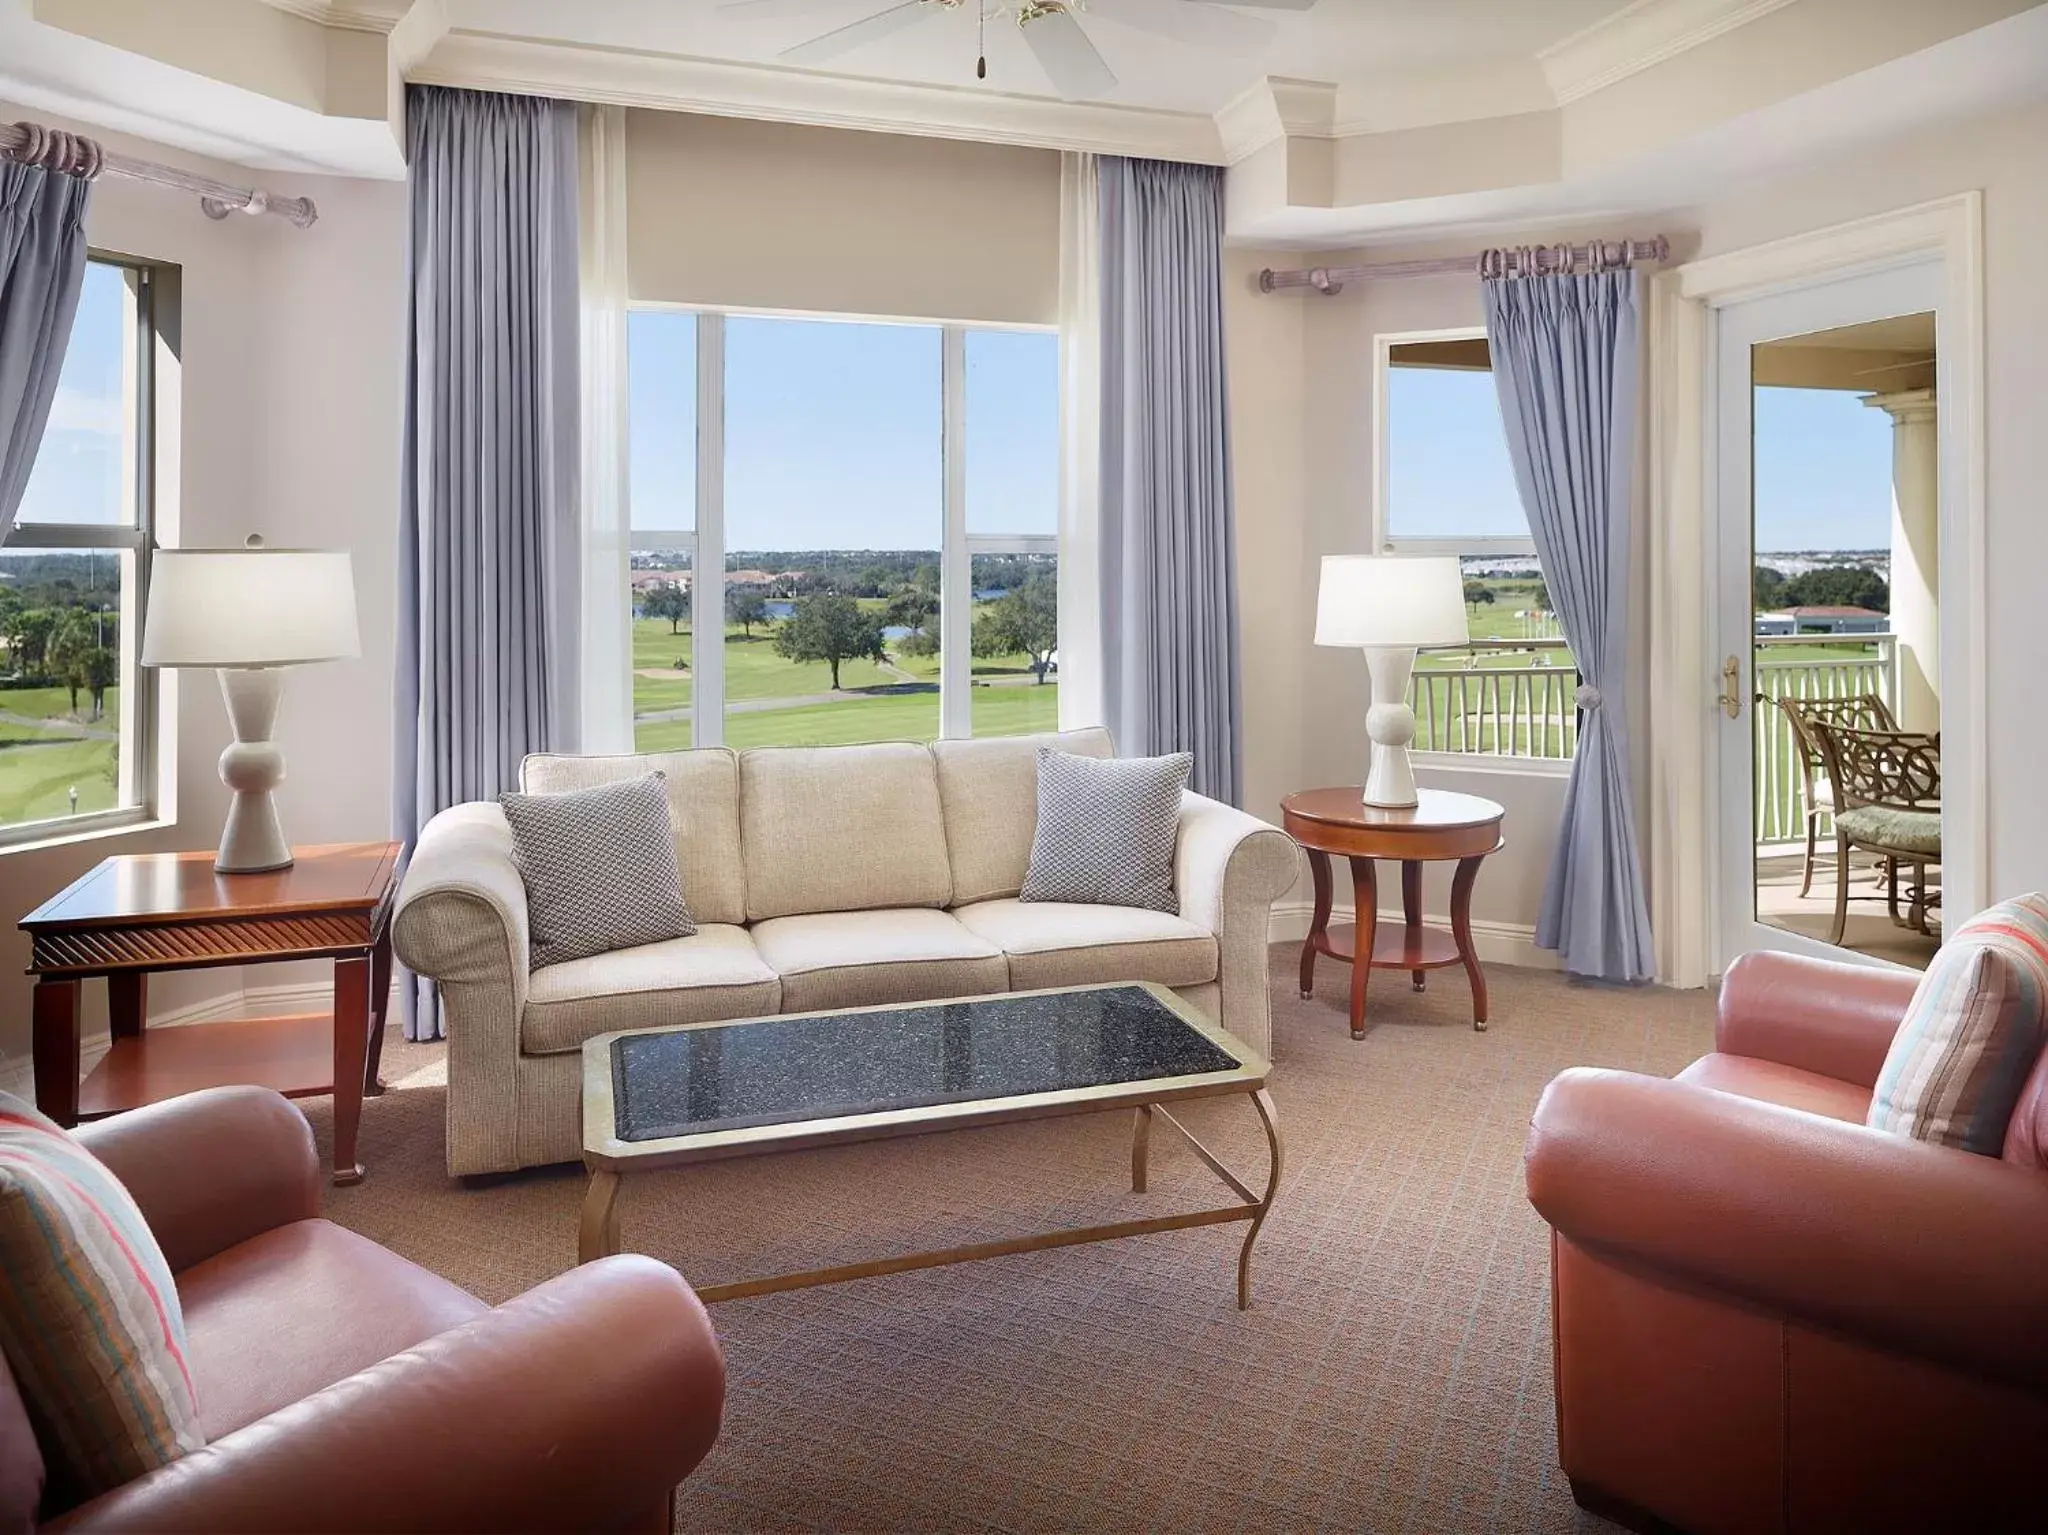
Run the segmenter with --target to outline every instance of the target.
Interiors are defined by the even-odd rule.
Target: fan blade
[[[1186,0],[1186,3],[1204,3],[1225,4],[1236,8],[1295,11],[1305,11],[1311,9],[1317,4],[1317,0]]]
[[[828,62],[869,43],[888,37],[936,13],[921,0],[903,0],[899,4],[782,51],[780,57],[793,63],[814,64]]]
[[[1245,52],[1257,52],[1270,45],[1279,30],[1275,22],[1183,0],[1090,0],[1089,13],[1122,25],[1181,42]]]
[[[714,9],[736,21],[798,19],[839,8],[839,0],[722,0]]]
[[[1031,17],[1020,25],[1024,37],[1056,91],[1067,100],[1090,100],[1106,94],[1117,85],[1116,78],[1072,14],[1065,11],[1051,11]]]

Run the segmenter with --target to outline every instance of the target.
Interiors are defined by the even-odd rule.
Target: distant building
[[[1756,614],[1754,633],[1759,636],[1778,636],[1802,634],[1878,634],[1888,632],[1890,627],[1889,615],[1856,606],[1803,606],[1780,611]]]

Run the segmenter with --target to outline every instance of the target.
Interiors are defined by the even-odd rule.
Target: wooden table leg
[[[333,1046],[334,1053],[333,1088],[334,1114],[333,1183],[347,1186],[361,1181],[364,1171],[356,1156],[366,1071],[370,1014],[370,974],[373,963],[367,954],[334,961]]]
[[[619,1227],[617,1211],[618,1173],[610,1168],[591,1169],[591,1178],[582,1207],[579,1228],[579,1263],[586,1263],[619,1252]]]
[[[1404,860],[1402,867],[1402,887],[1404,920],[1411,951],[1420,952],[1420,934],[1422,927],[1422,889],[1423,865],[1420,860]],[[1425,990],[1427,972],[1419,969],[1411,972],[1412,989],[1418,993]]]
[[[1484,1031],[1487,1025],[1488,1005],[1486,982],[1473,945],[1470,923],[1470,906],[1472,891],[1483,859],[1483,855],[1460,859],[1453,881],[1451,908],[1452,927],[1459,955],[1468,976],[1472,992],[1475,1030]]]
[[[1333,902],[1332,871],[1329,855],[1320,849],[1305,848],[1310,864],[1314,889],[1314,910],[1311,925],[1303,946],[1300,964],[1300,995],[1304,1001],[1312,997],[1316,956],[1327,942],[1327,930]]]
[[[381,1075],[381,1059],[390,1000],[393,963],[390,927],[388,921],[372,952],[370,975],[370,1015],[364,1090],[367,1096],[380,1096],[384,1091]]]
[[[38,1109],[67,1130],[77,1124],[80,1077],[80,1047],[78,1021],[80,982],[74,979],[41,978],[34,988],[32,1008],[32,1050],[35,1097]]]
[[[111,974],[107,977],[111,1039],[118,1040],[140,1036],[145,1024],[147,1003],[147,976],[145,972],[130,971]]]
[[[1349,862],[1353,878],[1355,923],[1349,1019],[1351,1036],[1354,1040],[1365,1038],[1364,1020],[1367,992],[1376,938],[1377,909],[1376,876],[1373,859],[1364,857],[1350,857]]]

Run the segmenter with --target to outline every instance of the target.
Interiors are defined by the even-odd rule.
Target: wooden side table
[[[1402,810],[1366,806],[1357,787],[1310,790],[1283,799],[1283,827],[1309,855],[1314,883],[1315,911],[1301,957],[1300,988],[1304,999],[1312,994],[1315,960],[1319,953],[1352,964],[1350,1028],[1353,1039],[1363,1038],[1368,979],[1373,968],[1409,970],[1415,991],[1423,990],[1428,969],[1463,964],[1471,984],[1475,1029],[1485,1030],[1488,1010],[1485,980],[1471,942],[1470,898],[1483,857],[1502,847],[1503,806],[1478,797],[1424,788],[1418,791],[1419,805]],[[1424,926],[1420,917],[1423,862],[1457,859],[1453,884],[1450,934]],[[1352,872],[1356,921],[1350,953],[1335,947],[1329,922],[1333,896],[1331,857],[1345,856]],[[1375,858],[1401,861],[1404,927],[1378,928]]]
[[[34,1081],[38,1107],[65,1127],[209,1086],[240,1083],[268,1086],[289,1097],[334,1094],[334,1182],[357,1183],[364,1173],[355,1156],[363,1096],[381,1091],[377,1078],[391,978],[390,918],[400,843],[382,842],[303,848],[292,866],[266,874],[216,874],[213,852],[112,856],[21,921],[32,940]],[[314,958],[334,960],[334,1004],[331,1013],[146,1029],[146,986],[151,972]],[[79,1022],[80,982],[97,975],[107,979],[112,1048],[81,1084]]]

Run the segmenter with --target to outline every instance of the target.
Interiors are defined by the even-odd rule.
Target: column
[[[1932,731],[1940,728],[1938,642],[1939,630],[1938,530],[1939,490],[1936,397],[1931,387],[1866,397],[1865,405],[1885,410],[1893,419],[1893,490],[1890,579],[1890,624],[1897,637],[1898,715],[1902,729]]]

